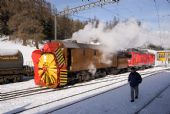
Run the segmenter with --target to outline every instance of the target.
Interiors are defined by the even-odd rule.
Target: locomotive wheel
[[[40,57],[38,65],[39,68],[38,73],[41,78],[41,82],[42,80],[44,84],[45,83],[46,86],[52,86],[56,85],[57,81],[58,83],[57,74],[57,66],[54,55],[50,53],[45,53],[47,54],[44,54]]]
[[[18,76],[16,77],[15,77],[14,81],[18,82],[21,81],[22,81],[22,76]]]
[[[77,75],[78,79],[78,82],[83,82],[83,76],[79,74]]]

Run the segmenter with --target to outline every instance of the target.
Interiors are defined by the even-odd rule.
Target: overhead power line
[[[94,2],[80,6],[74,8],[68,9],[66,9],[63,11],[58,12],[56,15],[67,15],[76,13],[80,11],[81,11],[94,7],[98,6],[102,6],[113,3],[119,2],[119,0],[99,0],[101,1]]]
[[[91,2],[91,3],[80,6],[74,8],[68,9],[63,10],[65,11],[55,12],[55,17],[54,22],[55,30],[54,29],[55,33],[54,35],[55,39],[56,41],[57,39],[57,18],[56,17],[62,15],[67,15],[77,13],[80,11],[81,11],[94,7],[99,6],[103,6],[109,4],[111,4],[112,2],[112,4],[117,2],[118,4],[119,0],[102,0],[95,2]]]
[[[161,35],[161,28],[160,21],[160,17],[157,4],[156,0],[154,0],[156,11],[158,20],[158,24],[160,35],[159,33],[160,41],[161,44],[159,45],[163,45],[163,41]]]

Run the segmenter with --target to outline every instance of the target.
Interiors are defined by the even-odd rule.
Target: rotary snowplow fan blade
[[[38,66],[39,70],[38,68],[38,73],[41,79],[41,80],[45,85],[45,86],[49,87],[56,86],[56,83],[58,86],[58,81],[57,70],[57,66],[54,55],[50,53],[46,53],[42,55],[39,60]]]

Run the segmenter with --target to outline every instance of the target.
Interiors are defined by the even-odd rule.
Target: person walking
[[[131,72],[128,77],[128,81],[130,85],[131,93],[131,102],[134,102],[134,95],[136,100],[137,98],[138,100],[139,88],[138,87],[139,85],[142,81],[141,75],[137,72],[136,73],[136,69],[133,67],[132,69],[131,67]]]

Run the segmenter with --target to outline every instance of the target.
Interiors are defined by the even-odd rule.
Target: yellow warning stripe
[[[57,51],[61,51],[61,50],[59,47],[58,49],[54,51],[57,53],[59,52]]]
[[[66,78],[67,78],[67,75],[60,75],[61,77]]]
[[[61,75],[67,75],[69,73],[65,72],[60,72]]]
[[[63,58],[63,55],[60,55],[56,58],[59,59]]]
[[[62,53],[61,55],[57,56],[57,59],[63,58],[63,57]]]
[[[67,80],[63,80],[61,81],[60,79],[60,83],[67,83]]]
[[[68,83],[60,83],[60,86],[64,86]]]
[[[58,63],[60,63],[64,62],[64,58],[59,58],[58,61]]]
[[[67,77],[60,77],[60,79],[67,79]]]
[[[68,72],[67,74],[67,69],[60,69],[60,85],[64,85],[63,86],[67,84],[68,80],[67,76]]]
[[[63,86],[67,84],[68,83],[62,82],[64,83],[60,83],[60,85],[64,85]]]
[[[62,58],[57,62],[61,63],[64,62],[64,58]]]
[[[67,77],[60,77],[60,80],[67,80]]]
[[[69,81],[65,80],[60,80],[60,83],[67,83]]]
[[[60,59],[64,59],[62,55],[60,56],[62,57],[57,57],[58,62]]]
[[[64,70],[60,69],[60,72],[67,72],[67,70]]]
[[[60,72],[60,74],[67,75],[69,73],[65,72]]]
[[[55,52],[55,53],[57,57],[55,58],[57,58],[57,62],[58,62],[60,68],[64,63],[64,59],[61,48],[58,48]]]
[[[60,57],[62,54],[62,52],[58,52],[57,55],[57,57]]]
[[[62,55],[62,51],[60,51],[56,53],[58,58],[60,56]]]
[[[68,75],[66,74],[61,74],[60,72],[60,77],[64,77]]]
[[[60,69],[60,72],[64,71],[68,71],[65,69]]]
[[[59,58],[58,61],[59,64],[64,63],[64,58]]]
[[[67,75],[67,72],[60,72],[60,74]]]
[[[63,77],[67,76],[67,74],[61,74],[60,72],[60,76]]]
[[[57,48],[59,49],[55,52],[59,53],[57,52],[62,52],[61,48]]]
[[[67,73],[67,69],[60,69],[60,73]]]
[[[55,52],[61,54],[62,52],[62,51],[59,47],[58,50]]]

